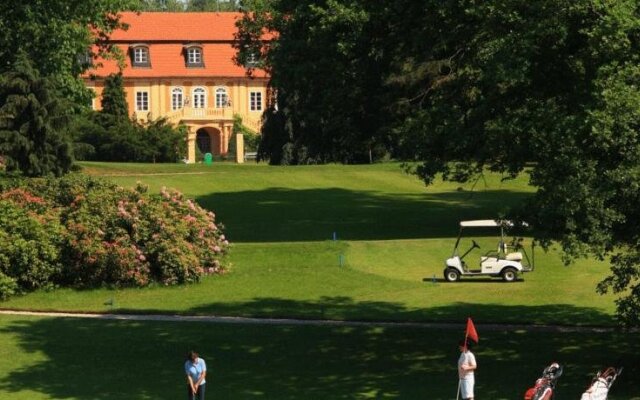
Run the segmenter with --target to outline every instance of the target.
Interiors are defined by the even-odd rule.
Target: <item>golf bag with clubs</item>
[[[606,369],[599,371],[593,379],[588,389],[584,393],[581,398],[581,400],[607,400],[609,390],[616,379],[622,371],[622,368],[607,367]]]
[[[559,364],[554,362],[544,369],[541,377],[537,379],[534,386],[526,391],[524,398],[526,400],[549,400],[553,399],[556,384],[558,379],[562,374],[563,369]]]

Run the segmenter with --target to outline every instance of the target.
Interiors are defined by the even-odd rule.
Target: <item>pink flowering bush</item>
[[[57,252],[46,261],[53,267],[47,279],[53,284],[87,287],[102,285],[125,286],[144,286],[156,282],[167,285],[197,282],[204,275],[224,272],[229,245],[213,212],[204,209],[177,191],[164,189],[157,195],[148,194],[146,187],[139,185],[133,189],[125,189],[107,181],[81,176],[68,176],[60,179],[30,180],[19,184],[7,185],[0,193],[1,200],[36,220],[53,222],[50,229],[58,228],[54,238],[44,241],[53,245]],[[9,265],[18,256],[16,252],[10,253],[0,248],[0,287],[4,279],[1,274],[11,277],[20,271],[8,275],[1,269],[2,260],[6,259]],[[0,234],[11,235],[4,231],[5,221],[0,213]]]

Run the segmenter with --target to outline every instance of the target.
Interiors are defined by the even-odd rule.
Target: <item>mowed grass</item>
[[[207,398],[232,400],[237,399],[293,400],[302,399],[414,399],[448,400],[455,398],[457,383],[455,367],[458,355],[456,342],[462,331],[408,327],[291,326],[111,321],[77,319],[0,316],[0,398],[18,400],[75,399],[177,399],[184,398],[183,355],[190,348],[198,349],[208,365]],[[479,330],[481,345],[475,351],[478,362],[476,393],[478,398],[497,400],[522,399],[525,390],[533,384],[545,366],[554,361],[564,364],[565,372],[559,381],[556,392],[559,399],[578,399],[598,369],[612,364],[625,365],[625,370],[612,389],[608,400],[640,400],[640,381],[636,378],[640,372],[640,343],[638,335],[611,333],[557,333],[514,331],[493,332]]]
[[[362,166],[272,167],[261,165],[140,165],[87,163],[85,173],[107,176],[128,187],[141,180],[156,192],[161,186],[175,187],[217,213],[234,245],[230,272],[222,276],[208,277],[197,285],[118,290],[100,289],[80,291],[66,289],[28,294],[0,304],[3,308],[203,314],[366,320],[454,321],[460,328],[238,324],[143,322],[0,316],[0,399],[174,399],[184,397],[183,356],[188,349],[198,349],[209,365],[207,397],[225,399],[455,399],[457,342],[463,335],[465,318],[472,315],[480,331],[476,397],[495,400],[520,399],[548,363],[556,360],[566,366],[557,388],[557,398],[578,399],[597,369],[611,365],[624,365],[626,369],[613,388],[609,400],[640,400],[640,339],[638,333],[565,333],[510,329],[492,331],[483,329],[481,323],[496,322],[612,325],[613,297],[595,295],[595,284],[609,272],[605,264],[586,259],[570,267],[563,266],[557,252],[536,254],[537,270],[520,282],[507,285],[497,280],[470,280],[453,284],[441,282],[443,260],[450,255],[460,219],[492,218],[502,210],[525,199],[532,191],[523,179],[502,184],[498,176],[489,176],[474,187],[440,183],[426,189],[416,178],[404,174],[397,164]],[[482,240],[483,252],[494,242]]]
[[[395,163],[358,166],[330,165],[317,166],[275,167],[259,164],[240,165],[219,163],[212,166],[169,164],[160,165],[136,164],[85,163],[85,173],[107,177],[125,186],[134,186],[138,181],[148,185],[155,193],[162,187],[176,188],[206,207],[214,210],[227,227],[228,236],[236,242],[276,242],[321,241],[332,239],[335,231],[339,240],[372,240],[441,238],[457,235],[457,221],[488,214],[492,216],[519,202],[532,192],[525,178],[503,183],[498,175],[488,175],[486,179],[469,186],[442,182],[427,188],[415,176],[404,173],[400,165]]]
[[[398,164],[355,166],[334,165],[295,167],[274,167],[253,164],[239,165],[220,163],[213,165],[155,165],[87,163],[84,173],[105,176],[127,187],[142,181],[155,193],[163,186],[176,188],[216,213],[234,245],[230,259],[233,265],[227,275],[204,278],[202,283],[190,286],[116,290],[102,289],[80,291],[65,289],[37,292],[1,303],[4,308],[49,310],[142,312],[368,320],[429,321],[459,321],[471,315],[479,322],[540,323],[591,325],[613,324],[614,297],[596,295],[594,286],[608,274],[607,264],[583,259],[569,267],[563,266],[557,251],[536,253],[536,271],[525,275],[524,281],[511,284],[489,279],[470,279],[454,284],[442,282],[443,262],[451,253],[460,220],[494,218],[509,207],[518,204],[532,193],[525,176],[515,181],[502,182],[499,176],[490,174],[474,184],[462,185],[439,182],[426,188],[416,177],[404,173]],[[498,241],[485,239],[482,251],[490,250]],[[480,252],[469,255],[477,259]]]

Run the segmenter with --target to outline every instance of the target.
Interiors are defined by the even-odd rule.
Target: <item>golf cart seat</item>
[[[511,252],[513,253],[508,253],[505,258],[506,260],[511,261],[522,261],[523,257],[523,256],[521,252]]]

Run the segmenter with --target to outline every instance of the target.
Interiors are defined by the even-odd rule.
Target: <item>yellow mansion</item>
[[[227,153],[231,136],[234,115],[242,116],[244,125],[259,132],[261,115],[266,106],[267,86],[267,75],[258,69],[249,78],[244,67],[236,65],[233,60],[236,51],[233,47],[236,21],[242,16],[238,13],[159,13],[148,12],[144,13],[122,13],[122,21],[129,25],[129,29],[114,32],[109,40],[125,54],[126,66],[122,71],[129,110],[132,117],[142,121],[164,117],[174,124],[182,123],[188,127],[188,162],[196,162],[196,145],[201,152],[222,155]],[[98,67],[85,76],[86,85],[95,91],[94,108],[98,110],[105,76],[120,71],[115,61],[101,60]]]

